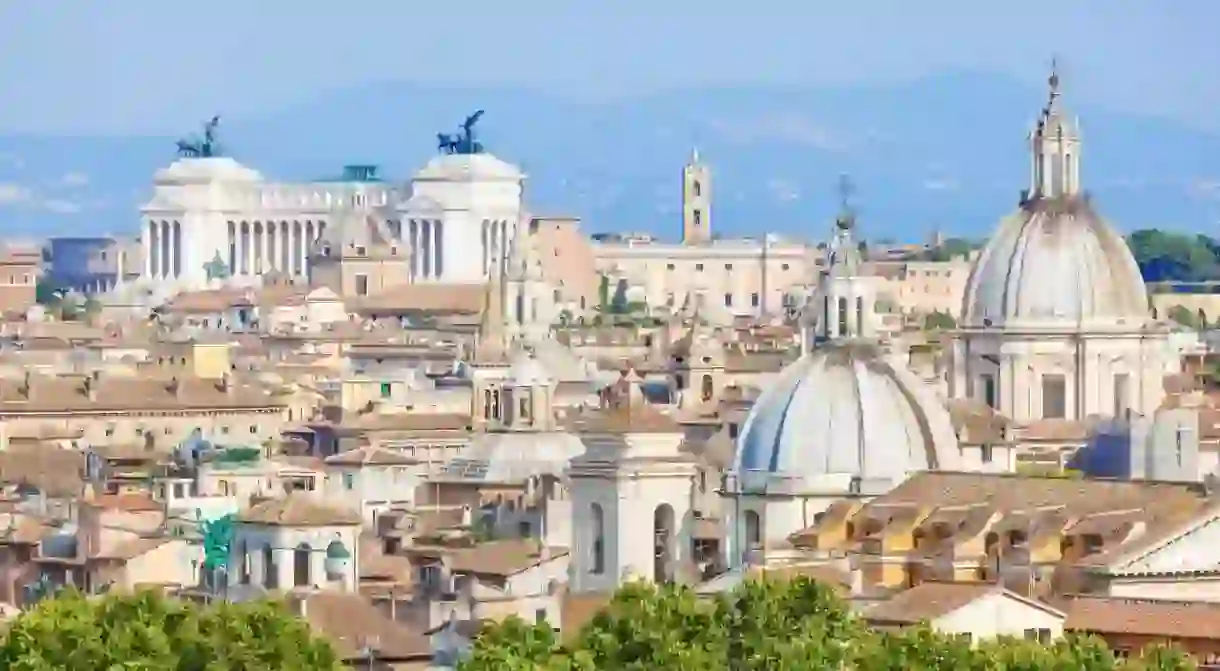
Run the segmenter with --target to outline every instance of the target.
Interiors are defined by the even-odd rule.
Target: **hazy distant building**
[[[656,242],[649,236],[608,236],[593,242],[593,250],[598,271],[640,289],[652,305],[679,307],[697,297],[705,305],[721,307],[735,315],[777,314],[800,305],[808,292],[819,256],[817,250],[803,243],[786,241],[765,234],[759,239],[719,239],[712,233],[712,170],[695,152],[684,168],[682,175],[682,242],[678,244]]]
[[[53,237],[46,242],[46,251],[49,258],[48,277],[56,286],[67,287],[83,293],[91,294],[109,291],[121,280],[131,280],[140,277],[143,266],[143,245],[139,239],[110,236],[90,237]]]

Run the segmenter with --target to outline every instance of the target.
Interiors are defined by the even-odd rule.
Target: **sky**
[[[1052,54],[1061,58],[1075,95],[1093,105],[1169,118],[1220,135],[1220,88],[1213,79],[1220,68],[1220,3],[1213,0],[919,0],[754,0],[749,3],[708,0],[584,2],[569,0],[363,0],[355,3],[314,0],[209,0],[203,3],[159,0],[0,0],[0,133],[122,135],[167,133],[197,123],[203,110],[223,110],[227,117],[256,118],[341,88],[391,80],[462,87],[520,86],[578,98],[623,97],[678,87],[774,84],[793,87],[898,82],[949,70],[978,70],[1042,82]]]

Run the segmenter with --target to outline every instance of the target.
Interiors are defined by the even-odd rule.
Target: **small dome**
[[[487,153],[477,154],[445,154],[434,157],[415,176],[416,180],[433,181],[519,181],[524,178],[523,173],[515,166]]]
[[[914,472],[928,470],[954,470],[958,465],[958,445],[948,410],[939,403],[929,387],[904,368],[888,361],[875,344],[842,343],[828,345],[787,366],[753,406],[739,437],[733,470],[745,481],[753,474],[771,475],[811,483],[832,476],[853,477],[886,491]]]
[[[511,359],[509,372],[505,382],[506,386],[527,387],[547,386],[551,385],[552,377],[546,368],[531,351],[519,351]]]
[[[1124,239],[1094,211],[1083,196],[1030,200],[1017,213],[1005,218],[975,262],[964,296],[962,325],[968,327],[995,327],[1024,324],[1036,326],[1086,322],[1143,324],[1148,314],[1146,289],[1138,266]]]
[[[229,182],[260,182],[263,178],[260,173],[243,165],[229,157],[209,157],[207,158],[180,158],[169,166],[156,172],[154,179],[154,183],[171,185],[212,182],[216,181]]]

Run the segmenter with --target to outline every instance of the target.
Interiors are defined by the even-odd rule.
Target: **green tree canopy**
[[[1220,264],[1217,253],[1220,248],[1215,240],[1203,235],[1174,233],[1155,229],[1146,229],[1133,232],[1128,238],[1128,245],[1146,280],[1150,282],[1172,281],[1183,282],[1196,282],[1220,279]]]
[[[689,588],[678,586],[655,587],[641,583],[627,584],[581,631],[558,643],[547,623],[529,624],[514,618],[487,627],[476,639],[470,656],[458,667],[463,671],[544,669],[550,671],[592,671],[601,669],[699,671],[748,671],[778,669],[794,671],[833,669],[863,671],[1183,671],[1196,668],[1192,660],[1174,647],[1154,647],[1128,660],[1117,660],[1100,639],[1068,636],[1049,644],[1006,638],[971,643],[968,638],[938,633],[925,625],[888,632],[869,628],[847,608],[830,588],[802,576],[790,581],[748,580],[730,592],[702,600]]]
[[[48,306],[56,305],[61,300],[63,293],[63,288],[44,277],[37,280],[35,288],[35,300],[39,305]]]
[[[925,316],[924,321],[924,330],[939,330],[954,329],[957,325],[955,320],[952,315],[946,312],[934,311]]]
[[[923,256],[926,261],[944,262],[960,257],[967,256],[974,250],[981,246],[980,242],[963,238],[950,238],[943,239],[941,244],[928,250]]]
[[[1200,326],[1197,314],[1191,310],[1181,305],[1173,305],[1167,312],[1166,316],[1171,320],[1183,326],[1191,328],[1197,328]]]
[[[341,668],[339,659],[327,642],[313,636],[306,622],[291,615],[281,604],[270,602],[226,603],[204,606],[185,601],[166,598],[152,591],[92,598],[71,590],[44,601],[15,619],[0,644],[0,668],[31,671],[68,669],[84,671],[119,669],[182,671],[310,671]]]

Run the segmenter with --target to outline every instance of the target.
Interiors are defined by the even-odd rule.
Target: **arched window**
[[[299,587],[306,587],[312,585],[311,572],[311,547],[306,543],[302,543],[293,551],[294,582],[294,586]]]
[[[838,330],[836,335],[843,336],[848,333],[848,313],[847,298],[840,297],[837,302],[838,314]]]
[[[831,330],[831,300],[829,296],[825,296],[823,300],[823,314],[821,327],[824,335],[830,336]]]
[[[492,419],[500,419],[500,393],[497,389],[492,392],[493,403],[492,401]]]
[[[265,589],[276,589],[278,582],[278,576],[273,547],[269,544],[263,547],[263,581]]]
[[[713,383],[713,378],[709,375],[703,375],[701,383],[701,397],[703,401],[707,401],[711,400],[714,394]]]
[[[863,297],[856,297],[856,332],[859,334],[863,334],[864,328],[864,314]]]
[[[747,510],[744,515],[745,525],[745,531],[746,549],[751,550],[758,549],[761,545],[761,522],[758,512],[751,510]]]
[[[591,549],[591,564],[590,573],[599,575],[604,573],[605,569],[605,522],[603,508],[595,502],[591,507],[591,523],[593,538]]]
[[[491,419],[493,411],[492,393],[491,390],[484,390],[484,419]]]
[[[674,579],[675,541],[675,514],[673,508],[668,504],[661,504],[655,509],[654,514],[654,582],[661,584],[671,583]]]

